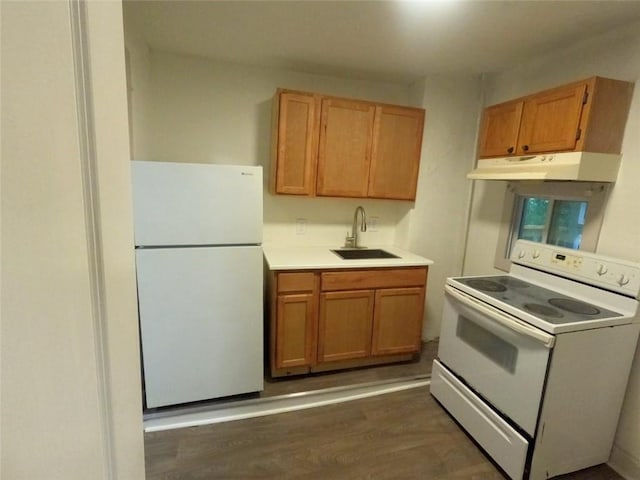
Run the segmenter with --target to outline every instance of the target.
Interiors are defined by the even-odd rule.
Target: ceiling
[[[428,74],[476,74],[500,71],[531,57],[640,21],[640,1],[482,1],[443,0],[437,1],[310,1],[174,1],[124,0],[125,25],[138,31],[152,50],[199,56],[220,60],[317,74],[406,83]]]

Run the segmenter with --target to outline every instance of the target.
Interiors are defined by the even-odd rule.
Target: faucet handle
[[[345,243],[344,247],[347,248],[351,248],[355,247],[355,237],[350,235],[348,231],[345,238]]]

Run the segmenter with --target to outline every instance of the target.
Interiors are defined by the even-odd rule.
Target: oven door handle
[[[527,336],[543,344],[546,348],[550,349],[554,347],[555,340],[554,336],[541,331],[520,320],[513,316],[503,312],[475,299],[467,294],[463,293],[448,285],[445,285],[445,292],[466,306],[482,313],[501,325],[516,332]],[[478,324],[477,318],[472,320]]]

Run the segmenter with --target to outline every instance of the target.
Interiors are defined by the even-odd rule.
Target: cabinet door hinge
[[[582,105],[583,103],[583,105],[587,103],[589,94],[585,91],[583,98]]]
[[[574,139],[579,140],[581,136],[581,128],[578,128],[576,134],[576,138]]]

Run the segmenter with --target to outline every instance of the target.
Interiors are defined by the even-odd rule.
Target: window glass
[[[500,270],[509,271],[511,264],[509,254],[518,238],[587,251],[595,251],[602,222],[603,214],[610,185],[605,183],[585,182],[523,182],[509,182],[506,189],[502,217],[496,249],[494,266]]]
[[[521,219],[518,231],[518,238],[538,242],[544,242],[546,235],[546,229],[550,202],[548,199],[532,197],[523,198]]]
[[[563,247],[578,249],[580,248],[587,209],[587,202],[583,201],[579,201],[558,200],[555,201],[548,233],[547,243]]]
[[[486,329],[474,323],[463,316],[459,316],[456,331],[456,336],[480,353],[510,373],[515,373],[518,357],[518,348]]]
[[[568,248],[579,249],[581,245],[588,205],[587,201],[553,199],[542,197],[519,197],[520,211],[519,219],[514,226],[517,234],[513,240],[522,239],[555,245]]]

